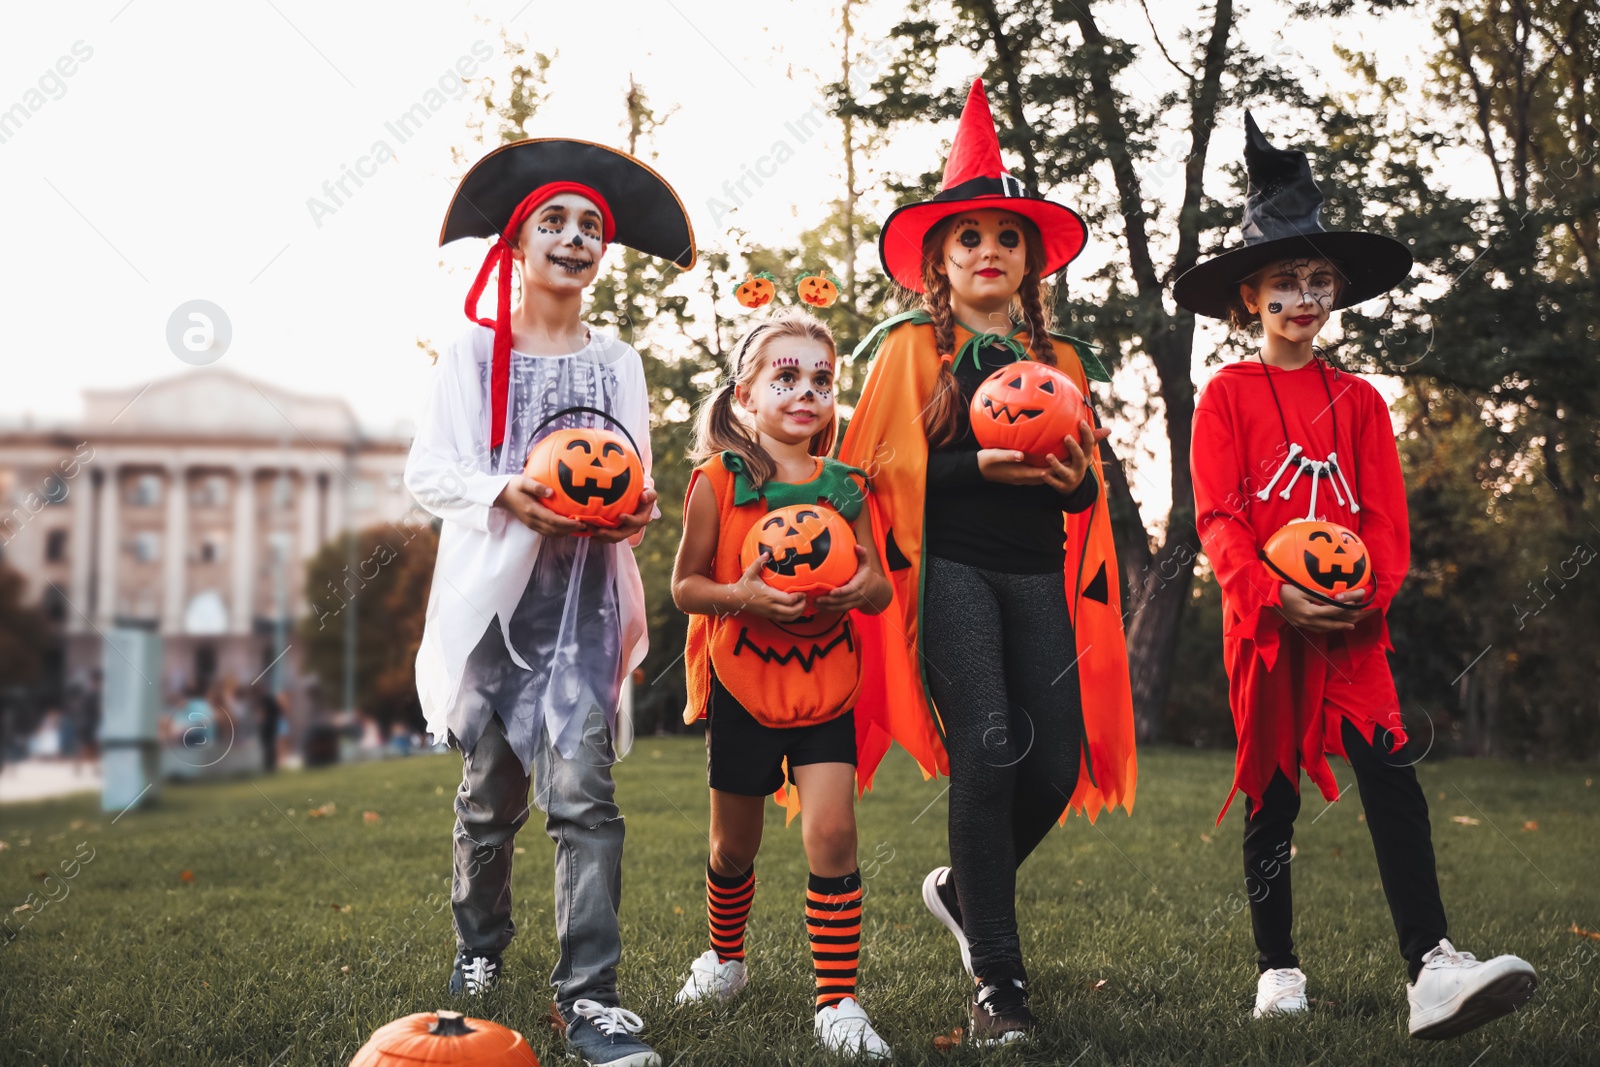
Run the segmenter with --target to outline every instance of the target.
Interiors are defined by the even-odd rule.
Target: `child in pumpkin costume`
[[[1324,231],[1318,218],[1322,201],[1304,152],[1275,149],[1247,114],[1245,245],[1192,268],[1176,282],[1176,302],[1195,313],[1263,326],[1260,355],[1221,367],[1198,399],[1193,430],[1192,466],[1199,535],[1224,594],[1224,653],[1239,744],[1232,793],[1246,795],[1245,872],[1260,973],[1254,1016],[1306,1011],[1306,978],[1293,951],[1290,852],[1302,766],[1330,803],[1341,795],[1327,754],[1346,757],[1359,787],[1385,893],[1409,972],[1410,1033],[1421,1038],[1452,1037],[1515,1008],[1532,996],[1534,970],[1513,955],[1480,962],[1449,943],[1431,843],[1427,805],[1412,764],[1399,753],[1407,738],[1385,653],[1391,646],[1384,615],[1407,573],[1409,542],[1405,489],[1387,404],[1368,381],[1328,365],[1312,345],[1331,311],[1376,297],[1404,279],[1412,259],[1402,244],[1370,233]],[[1305,519],[1336,523],[1360,535],[1368,560],[1352,564],[1342,542],[1308,540],[1303,548],[1308,589],[1322,584],[1320,600],[1269,570],[1261,548],[1284,524]],[[1369,563],[1376,583],[1368,589],[1343,590]]]
[[[462,751],[464,777],[455,799],[452,907],[457,946],[451,991],[478,995],[498,980],[502,953],[512,939],[511,882],[514,836],[528,819],[530,786],[555,846],[555,914],[560,952],[552,978],[569,1048],[589,1063],[645,1067],[661,1060],[636,1034],[643,1022],[617,1003],[622,827],[610,766],[631,743],[631,723],[617,711],[621,682],[646,654],[643,590],[632,549],[658,510],[647,486],[636,511],[613,528],[591,527],[546,508],[554,492],[616,492],[618,476],[592,467],[553,487],[522,473],[533,443],[558,430],[581,427],[618,429],[635,442],[646,480],[650,469],[648,401],[640,358],[630,346],[582,323],[582,297],[613,240],[691,267],[695,248],[686,215],[671,188],[653,170],[624,153],[586,142],[541,138],[500,147],[476,164],[461,182],[446,218],[440,242],[475,236],[494,240],[467,299],[468,331],[443,354],[406,468],[405,482],[420,504],[444,520],[416,672],[420,700],[431,731]],[[498,269],[498,311],[493,320],[477,318],[479,296]],[[523,299],[513,312],[510,296],[513,274],[519,274]]]
[[[730,372],[702,408],[693,457],[701,461],[690,480],[673,586],[675,602],[691,616],[685,657],[689,696],[685,721],[706,717],[711,809],[711,852],[706,875],[711,948],[696,960],[677,1001],[730,1000],[747,985],[743,936],[755,889],[753,865],[762,834],[766,796],[784,785],[784,769],[803,800],[803,840],[810,868],[805,914],[816,974],[815,1032],[826,1049],[880,1058],[891,1056],[855,997],[863,902],[854,821],[857,745],[853,708],[863,675],[858,614],[878,611],[889,598],[864,505],[867,483],[860,471],[828,457],[837,428],[833,392],[835,349],[828,327],[801,311],[787,311],[749,331],[730,357]],[[768,564],[793,571],[800,561],[838,551],[826,534],[791,528],[769,512],[792,505],[835,510],[854,526],[858,542],[842,573],[850,580],[823,596],[776,590],[761,577]],[[760,523],[762,542],[777,551],[740,563],[746,535]]]
[[[998,369],[1027,358],[1056,365],[1088,396],[1088,371],[1107,381],[1098,361],[1048,332],[1040,281],[1066,266],[1085,243],[1083,221],[1065,206],[1029,196],[1001,164],[997,137],[981,81],[973,84],[937,197],[896,211],[885,223],[880,248],[886,271],[906,290],[922,294],[923,310],[895,316],[868,336],[856,353],[878,347],[841,449],[841,459],[867,470],[873,481],[872,511],[893,591],[891,607],[879,619],[862,619],[864,649],[875,668],[858,701],[858,714],[885,727],[928,773],[948,773],[950,865],[930,871],[922,887],[925,905],[954,935],[975,988],[969,1006],[974,1041],[1011,1041],[1032,1029],[1015,907],[1016,870],[1070,808],[1094,818],[1104,807],[1133,803],[1135,778],[1133,723],[1116,563],[1103,499],[1097,443],[1106,435],[1083,422],[1040,469],[1025,463],[1021,452],[978,448],[966,413],[976,386]],[[870,737],[862,761],[882,753]]]

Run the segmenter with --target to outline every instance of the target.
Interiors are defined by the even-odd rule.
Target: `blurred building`
[[[288,651],[265,683],[282,679],[303,711],[305,695],[294,645],[294,624],[306,611],[306,565],[323,544],[344,530],[403,519],[413,506],[401,479],[409,443],[399,434],[387,438],[365,435],[348,405],[337,397],[301,395],[213,366],[139,387],[87,392],[81,424],[44,428],[0,426],[0,559],[25,576],[27,602],[40,605],[65,633],[61,661],[53,672],[67,688],[84,684],[103,656],[100,634],[113,624],[153,628],[163,636],[163,683],[169,700],[224,677],[247,684],[272,665],[287,640]]]

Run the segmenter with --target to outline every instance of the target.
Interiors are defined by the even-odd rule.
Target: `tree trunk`
[[[1137,736],[1140,741],[1158,740],[1162,734],[1180,626],[1189,597],[1198,545],[1197,537],[1192,526],[1170,530],[1150,569],[1141,578],[1135,599],[1125,610],[1131,686]]]

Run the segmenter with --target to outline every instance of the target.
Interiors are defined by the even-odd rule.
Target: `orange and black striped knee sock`
[[[816,1011],[836,1005],[846,997],[855,998],[860,949],[862,891],[860,873],[856,871],[841,877],[823,877],[811,872],[809,877],[805,917],[814,963],[817,990]]]
[[[753,898],[755,885],[753,866],[742,875],[726,876],[717,873],[708,862],[707,873],[707,897],[711,944],[721,962],[744,959],[744,940],[747,921]]]

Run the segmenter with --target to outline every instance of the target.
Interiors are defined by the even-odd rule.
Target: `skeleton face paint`
[[[603,236],[603,219],[596,205],[581,194],[567,193],[556,196],[539,207],[523,230],[518,248],[525,278],[557,288],[583,287],[592,282],[605,247]]]

